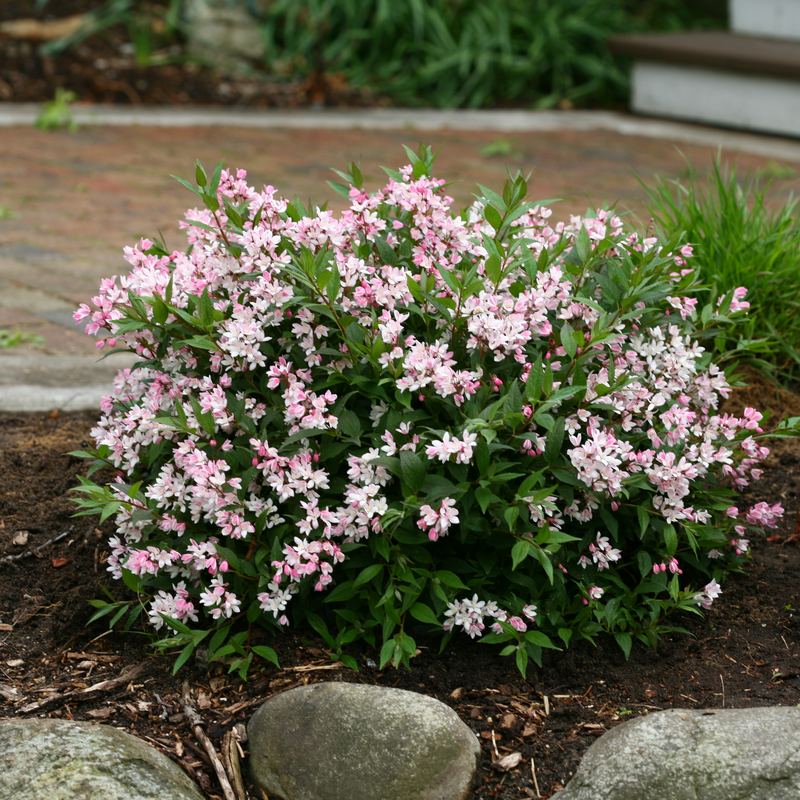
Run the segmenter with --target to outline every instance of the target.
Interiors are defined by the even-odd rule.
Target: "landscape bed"
[[[568,782],[586,749],[606,730],[637,715],[668,708],[722,708],[793,705],[800,703],[800,637],[797,622],[800,594],[800,555],[795,541],[800,450],[795,440],[777,442],[761,481],[751,486],[743,502],[782,502],[787,512],[770,537],[752,540],[753,561],[722,585],[724,603],[715,603],[703,619],[689,614],[679,622],[693,634],[665,636],[656,652],[635,642],[628,661],[611,638],[599,638],[597,647],[576,641],[565,652],[545,651],[541,669],[531,663],[524,681],[511,660],[467,637],[458,637],[438,656],[438,640],[417,638],[422,653],[411,662],[411,668],[377,670],[378,653],[361,644],[352,649],[359,666],[358,673],[330,660],[325,643],[309,631],[288,631],[268,642],[278,654],[280,668],[259,661],[245,683],[220,664],[206,665],[194,657],[173,677],[173,658],[154,656],[147,635],[108,631],[104,620],[85,627],[94,610],[87,601],[104,597],[101,586],[120,598],[126,590],[105,571],[106,539],[114,529],[92,517],[75,518],[70,493],[87,464],[63,453],[86,447],[95,414],[0,414],[0,719],[51,717],[100,722],[124,728],[167,754],[195,778],[208,798],[221,797],[215,776],[182,714],[179,701],[184,680],[201,693],[200,711],[210,737],[217,745],[228,728],[247,719],[270,695],[304,683],[337,680],[397,687],[430,695],[450,705],[481,739],[482,753],[472,799],[550,797]],[[732,413],[749,404],[772,412],[773,418],[800,413],[800,399],[749,373],[750,390],[737,390],[724,407]],[[508,773],[491,768],[493,760],[512,751],[522,753],[522,762]],[[125,673],[136,676],[104,689],[81,691]]]

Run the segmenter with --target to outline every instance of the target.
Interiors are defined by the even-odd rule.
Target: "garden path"
[[[72,314],[78,304],[90,301],[103,277],[127,272],[121,249],[161,230],[169,246],[182,245],[176,222],[194,199],[169,176],[192,178],[195,158],[211,168],[222,158],[228,166],[248,169],[251,184],[272,184],[283,194],[342,208],[343,200],[325,186],[332,167],[343,168],[348,161],[360,159],[367,187],[377,188],[383,176],[379,165],[396,167],[405,162],[402,143],[415,148],[421,138],[442,151],[436,164],[457,181],[451,188],[457,208],[470,204],[476,183],[500,189],[508,171],[533,174],[528,186],[533,199],[561,198],[554,211],[559,218],[583,213],[594,204],[616,203],[618,211],[646,224],[645,193],[636,176],[649,182],[656,174],[675,179],[684,174],[687,156],[701,175],[711,165],[717,145],[724,148],[723,155],[738,158],[741,175],[751,168],[776,177],[776,199],[799,187],[795,166],[800,160],[800,145],[790,141],[638,119],[608,112],[563,112],[564,129],[552,129],[554,112],[542,112],[542,131],[509,130],[525,112],[401,112],[414,124],[387,130],[387,112],[297,112],[281,127],[252,127],[253,118],[228,112],[243,127],[196,125],[198,112],[170,111],[172,124],[86,125],[75,131],[41,131],[26,125],[0,125],[0,149],[5,159],[0,187],[0,328],[20,329],[44,338],[43,348],[19,347],[0,351],[0,411],[96,408],[100,392],[128,356],[118,355],[98,364],[94,342],[73,323]],[[26,119],[32,110],[3,104],[3,117]],[[452,127],[435,131],[437,121]],[[100,116],[115,112],[97,109]]]

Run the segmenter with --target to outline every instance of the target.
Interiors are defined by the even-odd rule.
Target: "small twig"
[[[137,665],[132,665],[123,669],[117,677],[102,681],[89,687],[81,689],[79,693],[84,694],[96,691],[106,691],[121,685],[129,683],[139,676],[149,666],[149,662],[145,661]]]
[[[495,730],[491,730],[491,737],[492,745],[495,755],[495,759],[499,759],[500,755],[496,743]]]
[[[531,756],[531,768],[532,776],[537,797],[541,799],[541,795],[538,783],[535,765],[535,761],[533,756]]]
[[[72,531],[72,527],[71,529],[62,533],[50,540],[34,548],[20,554],[6,556],[0,559],[0,563],[6,562],[10,563],[31,555],[42,550],[46,547],[59,541],[68,536]]]
[[[720,679],[722,687],[722,708],[725,708],[725,689],[724,682],[722,674],[720,674]]]
[[[200,716],[191,704],[188,682],[184,682],[181,702],[186,716],[198,741],[202,744],[207,753],[217,775],[225,800],[239,800],[232,787],[224,766],[213,744],[204,731]]]
[[[86,688],[66,692],[62,694],[57,694],[36,703],[28,704],[20,709],[19,713],[25,714],[39,710],[54,703],[70,698],[74,701],[88,698],[83,695],[100,691],[106,691],[131,682],[137,677],[149,666],[149,662],[144,662],[124,668],[116,678],[105,680]]]
[[[222,739],[221,750],[221,755],[223,763],[232,780],[232,784],[237,800],[247,800],[247,795],[242,777],[239,758],[241,749],[239,742],[246,739],[246,729],[240,724],[227,731]]]
[[[293,667],[285,667],[283,671],[306,672],[324,670],[340,669],[344,666],[340,661],[328,664],[320,665],[304,665]]]

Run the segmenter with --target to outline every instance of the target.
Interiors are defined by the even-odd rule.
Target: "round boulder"
[[[463,800],[468,796],[481,746],[474,734],[448,706],[432,698],[404,690],[338,682],[316,684],[292,689],[265,701],[248,724],[251,772],[254,782],[272,798],[283,800]]]
[[[48,719],[0,721],[0,798],[23,800],[98,800],[203,800],[203,795],[182,769],[164,755],[137,738],[114,727],[90,723]]]
[[[740,709],[672,709],[646,715],[619,725],[595,741],[585,754],[574,777],[558,796],[559,800],[797,800],[800,796],[800,707],[767,707]]]

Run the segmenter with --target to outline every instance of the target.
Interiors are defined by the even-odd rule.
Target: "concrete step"
[[[800,137],[800,42],[748,36],[721,31],[619,36],[608,40],[612,52],[634,58],[631,106],[635,112],[769,133]]]

